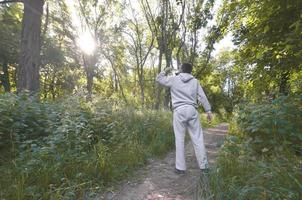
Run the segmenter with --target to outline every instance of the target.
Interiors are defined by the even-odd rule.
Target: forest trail
[[[174,150],[167,154],[164,159],[159,159],[151,160],[147,167],[134,173],[134,178],[123,183],[115,190],[107,193],[98,199],[113,200],[188,200],[195,199],[198,183],[200,176],[200,171],[198,167],[191,141],[189,140],[186,145],[186,153],[187,171],[185,175],[179,175],[174,173],[174,168],[175,152]],[[214,165],[218,152],[219,148],[223,142],[225,136],[228,130],[228,124],[223,123],[213,128],[203,129],[208,158],[211,167]],[[187,133],[186,137],[188,137]]]

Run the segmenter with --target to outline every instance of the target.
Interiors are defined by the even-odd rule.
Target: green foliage
[[[209,176],[210,189],[209,194],[205,193],[201,193],[199,197],[207,197],[207,199],[243,199],[300,199],[302,192],[302,161],[301,152],[302,142],[301,138],[302,130],[301,124],[302,102],[301,96],[282,96],[269,102],[265,102],[261,104],[249,104],[241,105],[230,126],[230,132],[219,153],[216,168],[213,168]],[[201,191],[203,186],[199,186]]]
[[[0,94],[2,91],[2,85],[5,92],[9,92],[15,89],[14,78],[16,63],[18,63],[19,55],[19,48],[21,41],[20,42],[21,28],[21,15],[22,17],[21,6],[18,4],[11,5],[0,5]]]
[[[234,68],[232,64],[233,56],[231,51],[227,50],[223,51],[205,67],[204,66],[206,61],[203,59],[196,59],[196,68],[193,68],[193,74],[201,73],[200,82],[208,98],[214,112],[218,114],[222,117],[229,117],[233,110],[234,105],[238,103],[239,99],[243,98],[237,92],[237,80],[239,75],[236,73]]]
[[[18,62],[19,47],[20,39],[19,35],[21,34],[21,19],[22,13],[21,6],[18,4],[12,4],[14,5],[4,6],[0,6],[0,40],[0,63],[5,62],[3,61],[13,64]]]
[[[0,112],[1,116],[0,123],[0,132],[1,140],[0,147],[13,141],[19,145],[25,141],[31,139],[31,140],[41,136],[46,136],[50,133],[49,126],[49,120],[55,120],[57,116],[48,115],[49,109],[47,106],[39,103],[36,98],[33,97],[31,100],[27,101],[28,97],[26,94],[18,96],[9,94],[5,94],[1,96],[0,107]],[[53,117],[53,119],[50,118]]]
[[[239,126],[243,132],[252,138],[252,142],[256,145],[256,148],[260,151],[264,148],[274,151],[278,150],[279,148],[286,147],[290,148],[298,152],[302,153],[302,123],[301,125],[302,117],[302,96],[282,96],[278,98],[267,103],[246,105],[240,109],[237,117],[237,121]]]
[[[234,41],[238,46],[238,51],[239,56],[236,59],[236,63],[241,66],[246,73],[249,73],[248,78],[253,86],[253,93],[259,96],[264,92],[270,92],[287,94],[291,92],[289,84],[290,77],[293,76],[301,70],[301,50],[302,44],[300,39],[302,35],[301,27],[302,2],[299,0],[292,0],[288,1],[280,0],[249,1],[250,0],[235,1],[225,0],[225,5],[221,8],[225,12],[220,14],[223,16],[227,15],[229,28],[233,33]]]
[[[207,0],[205,3],[202,1],[197,2],[197,5],[194,7],[193,8],[192,12],[193,14],[189,16],[189,22],[188,27],[191,31],[195,31],[199,29],[204,28],[207,26],[209,19],[210,21],[213,17],[213,13],[212,15],[211,11],[214,5],[214,0]]]
[[[140,111],[134,109],[110,100],[97,99],[92,103],[86,103],[81,97],[73,96],[55,101],[42,102],[33,98],[29,100],[26,94],[19,96],[7,94],[0,96],[0,112],[1,116],[0,120],[1,128],[0,133],[1,139],[0,176],[5,178],[0,179],[0,198],[8,199],[72,199],[89,194],[92,194],[108,184],[126,177],[136,168],[145,164],[148,158],[155,155],[162,155],[173,146],[173,136],[171,128],[170,114],[164,112],[144,110]]]
[[[267,156],[259,157],[255,155],[250,143],[235,136],[232,136],[228,138],[220,152],[219,158],[217,162],[217,167],[212,170],[210,174],[210,199],[234,199],[238,200],[253,199],[299,199],[302,194],[302,159],[294,154],[285,152]]]

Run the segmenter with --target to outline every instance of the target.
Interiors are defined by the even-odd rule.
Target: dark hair
[[[190,73],[191,75],[192,69],[192,65],[189,63],[183,63],[181,67],[182,72],[185,73]]]

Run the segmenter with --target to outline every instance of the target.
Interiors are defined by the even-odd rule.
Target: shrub
[[[233,199],[239,200],[252,199],[299,199],[302,195],[302,161],[301,157],[291,153],[286,152],[260,157],[256,155],[249,141],[243,140],[235,136],[231,136],[226,141],[223,147],[220,151],[219,157],[217,163],[217,167],[212,170],[209,177],[210,189],[207,199]],[[199,194],[201,199],[204,197],[204,194]],[[198,187],[202,188],[203,184]]]
[[[91,194],[111,182],[120,180],[126,177],[136,168],[145,164],[149,156],[162,155],[174,145],[170,114],[166,112],[161,112],[146,110],[136,110],[120,104],[112,104],[103,99],[98,99],[92,103],[86,103],[81,97],[73,96],[55,101],[48,101],[42,102],[35,99],[31,99],[26,95],[18,96],[8,94],[0,96],[0,126],[1,141],[6,141],[1,144],[0,177],[0,199],[73,199]]]
[[[298,153],[302,153],[302,96],[283,96],[276,99],[271,102],[259,104],[241,105],[241,109],[240,109],[238,114],[237,121],[239,127],[243,133],[252,138],[252,141],[257,149],[261,151],[265,148],[268,150],[276,151],[281,147],[287,147],[294,150]]]
[[[207,193],[200,193],[198,198],[205,199],[260,199],[299,199],[302,195],[302,160],[301,156],[302,144],[302,122],[302,96],[289,96],[287,97],[280,97],[270,102],[258,104],[241,105],[230,126],[230,132],[219,153],[219,157],[217,161],[217,167],[212,170],[209,176],[210,191]],[[199,184],[200,191],[202,191],[203,184]]]
[[[49,128],[49,124],[48,122],[57,118],[57,116],[49,115],[50,109],[46,104],[42,104],[34,97],[28,100],[29,96],[25,94],[19,96],[10,94],[1,95],[0,104],[0,150],[7,148],[12,148],[7,146],[7,144],[20,146],[19,145],[28,140],[32,140],[42,136],[46,136],[50,133]],[[18,144],[11,144],[12,141]],[[54,117],[54,119],[49,118]]]

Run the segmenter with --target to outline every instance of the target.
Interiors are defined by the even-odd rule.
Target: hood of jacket
[[[194,78],[191,74],[187,73],[180,73],[179,75],[180,79],[184,82],[187,82]]]

